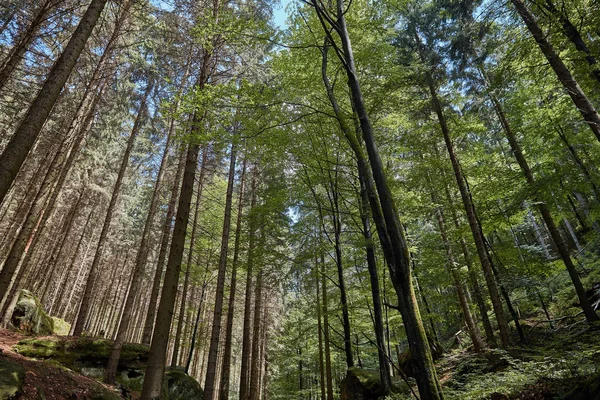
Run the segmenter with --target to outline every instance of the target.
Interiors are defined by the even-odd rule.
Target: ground
[[[122,397],[117,395],[114,388],[103,384],[46,361],[40,361],[24,357],[15,352],[12,348],[21,340],[27,338],[25,335],[0,328],[0,357],[8,361],[20,364],[25,368],[25,379],[23,385],[22,394],[19,400],[85,400],[118,399]]]

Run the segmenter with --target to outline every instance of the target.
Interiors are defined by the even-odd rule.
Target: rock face
[[[18,292],[18,299],[11,318],[12,325],[23,332],[39,335],[52,335],[54,328],[54,322],[52,318],[46,314],[41,303],[39,301],[30,291],[23,289]]]
[[[169,369],[165,375],[165,385],[167,389],[167,398],[164,400],[202,400],[204,393],[199,383],[193,378],[188,375],[184,372],[177,369]]]
[[[8,400],[17,399],[20,395],[25,375],[25,369],[19,364],[14,363],[7,360],[4,357],[0,356],[0,400]]]
[[[104,371],[112,350],[113,342],[109,340],[86,337],[72,338],[53,338],[35,338],[23,340],[16,345],[15,349],[18,353],[28,357],[51,360],[60,364],[85,376],[101,381],[104,376]],[[149,349],[147,345],[125,343],[123,347],[117,374],[117,381],[126,392],[137,392],[141,391]],[[203,391],[199,383],[180,369],[168,369],[165,375],[164,391],[163,400],[203,400]]]
[[[341,381],[341,393],[340,400],[375,400],[381,398],[386,395],[382,389],[379,371],[364,370],[356,367],[348,368],[346,377]],[[405,383],[393,378],[392,384],[393,386],[392,391],[395,393],[406,393],[410,390]]]

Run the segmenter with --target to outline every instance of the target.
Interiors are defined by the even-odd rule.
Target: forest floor
[[[32,337],[4,329],[0,329],[0,360],[22,365],[25,370],[25,376],[22,388],[22,393],[18,400],[89,400],[120,399],[121,397],[114,391],[115,389],[67,369],[49,361],[36,360],[22,356],[14,351],[14,347],[20,340]]]
[[[537,400],[546,399],[591,400],[600,399],[600,327],[583,324],[577,324],[569,327],[552,330],[538,326],[524,326],[528,344],[523,346],[514,346],[504,350],[492,349],[479,353],[461,349],[450,350],[437,364],[439,376],[447,399],[455,400],[486,399],[498,400],[515,399]],[[22,365],[25,371],[22,394],[18,399],[27,400],[93,400],[122,398],[113,387],[104,385],[93,379],[85,377],[49,360],[38,360],[25,357],[15,352],[14,347],[19,341],[32,337],[0,328],[0,360]]]
[[[495,400],[514,399],[526,399],[530,400],[553,399],[588,400],[600,399],[600,327],[581,323],[558,329],[548,329],[537,326],[532,326],[525,323],[524,328],[527,344],[503,349],[490,349],[478,354],[471,351],[461,350],[452,350],[437,363],[439,376],[443,386],[446,397],[450,399],[491,399]]]

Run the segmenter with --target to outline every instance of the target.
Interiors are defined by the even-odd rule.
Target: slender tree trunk
[[[493,329],[488,316],[488,308],[485,302],[482,290],[480,286],[476,272],[473,266],[472,258],[466,241],[461,234],[460,243],[464,259],[468,269],[469,277],[473,292],[480,314],[488,345],[495,346],[496,342]],[[442,170],[442,174],[444,177],[444,187],[447,199],[450,206],[451,214],[455,228],[459,231],[461,230],[461,226],[459,222],[458,216],[454,207],[454,202],[447,184],[446,183],[445,175]]]
[[[361,178],[360,182],[361,190],[361,218],[363,227],[363,234],[366,244],[365,248],[366,252],[367,265],[369,273],[374,314],[374,326],[379,360],[379,367],[382,389],[384,393],[389,393],[392,387],[390,373],[389,363],[386,356],[382,308],[381,302],[378,273],[373,241],[371,234],[369,215],[368,195],[366,191],[364,182]]]
[[[46,209],[47,200],[47,196],[54,182],[55,174],[61,155],[61,149],[55,153],[48,171],[24,220],[17,236],[0,271],[0,301],[0,308],[10,299],[5,299],[13,286],[17,291],[20,283],[16,280],[20,274],[20,265],[28,243],[30,238],[37,227],[39,219]]]
[[[257,217],[252,214],[251,208],[249,219],[250,232],[249,233],[248,255],[246,271],[245,299],[244,306],[244,319],[242,341],[242,347],[239,396],[240,400],[248,400],[250,395],[249,391],[252,344],[252,321],[253,317],[252,308],[252,298],[253,292],[252,288],[256,240],[256,222],[253,220]],[[255,196],[257,173],[257,167],[255,164],[252,179],[252,186],[253,196]]]
[[[186,272],[183,285],[182,300],[180,304],[179,319],[177,326],[171,362],[171,366],[176,366],[178,361],[180,343],[181,341],[182,325],[184,320],[185,310],[189,280],[196,238],[198,214],[199,214],[199,207],[202,196],[204,177],[206,169],[206,164],[208,156],[208,149],[204,147],[201,165],[194,215],[190,240],[190,247],[188,253]]]
[[[436,400],[444,398],[435,370],[431,353],[415,296],[410,265],[410,257],[403,228],[399,221],[397,208],[388,185],[382,161],[375,141],[373,129],[364,101],[356,69],[352,47],[345,19],[345,8],[342,0],[337,0],[336,12],[337,16],[336,28],[342,43],[342,52],[337,54],[345,67],[348,78],[348,84],[362,133],[371,169],[369,173],[362,148],[357,138],[350,130],[334,98],[326,73],[328,46],[324,46],[322,72],[323,80],[340,126],[356,157],[359,167],[359,174],[364,178],[373,217],[398,299],[400,311],[404,322],[409,343],[417,371],[417,381],[422,400]],[[313,4],[325,31],[329,32],[324,15],[325,11],[313,0]],[[335,41],[329,36],[330,43]]]
[[[61,55],[52,68],[42,88],[35,99],[0,157],[0,202],[2,202],[26,157],[33,146],[37,137],[50,113],[78,58],[83,49],[105,6],[107,0],[92,0],[78,26]]]
[[[597,65],[597,60],[595,59],[577,27],[573,24],[565,13],[560,11],[552,1],[553,0],[545,0],[545,5],[541,5],[545,8],[557,19],[561,26],[564,34],[574,45],[578,51],[585,53],[585,58],[588,64],[592,69],[592,74],[597,81],[600,82],[600,70]]]
[[[579,300],[580,305],[588,322],[596,321],[600,319],[595,312],[588,299],[584,288],[572,259],[567,245],[564,241],[557,227],[547,204],[540,198],[538,186],[531,170],[502,107],[496,97],[490,94],[491,99],[509,142],[513,153],[526,179],[528,185],[532,190],[536,204],[561,258],[564,263],[572,282]]]
[[[322,233],[319,229],[319,240],[321,248],[320,254],[321,268],[320,275],[321,273],[321,281],[323,301],[323,329],[325,357],[325,372],[326,378],[327,400],[334,400],[332,369],[331,361],[330,340],[329,322],[328,303],[328,298],[325,269],[325,260],[322,241]]]
[[[223,361],[221,371],[220,389],[219,400],[229,400],[231,360],[233,325],[237,280],[237,270],[240,248],[242,219],[243,207],[244,183],[246,168],[246,160],[244,159],[240,178],[238,204],[234,249],[232,265],[230,291],[226,324],[225,341],[223,355]],[[251,209],[254,208],[256,201],[256,195],[255,188],[253,185],[252,190]]]
[[[326,392],[325,369],[324,361],[323,338],[323,331],[321,313],[321,307],[320,284],[319,275],[320,274],[318,260],[319,259],[315,258],[315,263],[314,270],[315,276],[316,298],[317,324],[318,333],[319,353],[319,383],[321,396],[320,397],[321,400],[326,400]]]
[[[59,294],[57,295],[57,299],[55,303],[57,306],[57,315],[61,316],[63,314],[62,310],[64,310],[63,304],[64,296],[68,291],[64,282],[67,281],[69,276],[75,265],[75,262],[80,249],[85,237],[86,232],[92,216],[93,215],[94,207],[92,207],[88,215],[79,239],[72,255],[69,262],[68,266],[65,266],[65,272],[64,277],[58,282]],[[92,234],[93,237],[93,231]]]
[[[47,304],[49,299],[47,297],[50,287],[50,283],[57,281],[54,277],[56,269],[57,261],[61,255],[69,237],[78,212],[80,207],[81,201],[84,199],[85,187],[80,192],[75,203],[71,208],[64,222],[61,230],[62,236],[59,243],[56,247],[51,256],[46,268],[48,269],[49,282],[44,282],[44,288],[41,299],[42,304]],[[28,254],[32,252],[31,250]]]
[[[259,400],[260,386],[259,378],[261,365],[260,352],[260,348],[261,342],[260,338],[262,321],[262,311],[263,307],[262,303],[263,299],[263,268],[260,268],[257,276],[255,293],[254,316],[253,329],[252,350],[250,374],[250,400]]]
[[[94,257],[84,288],[85,287],[78,315],[73,330],[73,336],[81,336],[83,331],[90,305],[91,297],[101,260],[103,254],[114,212],[115,212],[118,198],[135,140],[141,128],[146,111],[146,105],[153,86],[149,83],[143,95],[135,121],[127,143],[113,190]]]
[[[453,279],[463,317],[467,326],[467,330],[471,339],[476,352],[481,351],[485,346],[480,336],[479,330],[472,316],[459,273],[456,269],[456,265],[453,254],[452,248],[448,239],[445,226],[445,218],[442,211],[439,207],[436,211],[436,216],[441,236],[445,249],[448,260],[448,268]],[[433,202],[437,203],[435,196],[432,191]]]
[[[38,5],[33,18],[30,23],[17,39],[15,44],[10,50],[4,61],[0,67],[0,90],[2,90],[6,84],[12,73],[21,62],[28,48],[36,37],[42,25],[46,19],[49,12],[62,0],[44,0]]]
[[[480,261],[483,269],[484,275],[489,292],[500,333],[501,342],[503,346],[507,346],[511,343],[509,326],[504,311],[497,284],[492,270],[491,263],[486,252],[484,239],[481,234],[470,195],[452,142],[446,120],[435,88],[429,76],[428,81],[434,111],[437,115],[444,140],[451,162],[455,177],[463,203]]]
[[[341,250],[341,222],[339,214],[339,197],[337,181],[337,169],[335,179],[329,172],[329,184],[331,192],[328,194],[332,211],[332,223],[334,230],[334,243],[335,257],[338,276],[338,283],[340,291],[340,302],[342,310],[342,315],[344,339],[344,345],[346,364],[348,368],[353,367],[354,365],[351,340],[351,331],[348,308],[348,304],[344,274],[343,262]]]
[[[222,312],[227,262],[228,248],[230,235],[231,213],[235,175],[236,157],[236,139],[234,136],[231,148],[230,163],[223,224],[220,255],[215,297],[215,305],[213,315],[211,338],[210,344],[204,395],[204,400],[213,400],[215,395],[218,384],[217,379],[217,370],[222,319]]]
[[[578,83],[560,57],[552,45],[548,40],[546,35],[539,26],[535,18],[528,8],[523,0],[510,0],[519,14],[555,73],[575,105],[596,137],[600,142],[600,116]]]
[[[181,150],[176,174],[172,182],[170,197],[167,209],[162,235],[161,244],[159,250],[157,263],[148,305],[148,310],[143,328],[142,343],[146,344],[150,344],[155,320],[156,308],[158,300],[163,269],[170,236],[173,217],[175,213],[175,207],[178,197],[178,191],[185,166],[186,156],[186,152]]]
[[[166,354],[169,338],[176,294],[184,248],[186,232],[189,218],[195,171],[198,160],[199,144],[189,144],[183,178],[172,241],[159,305],[150,350],[150,354],[147,365],[141,399],[146,400],[158,400],[162,392],[162,382],[165,366]],[[202,121],[198,118],[194,118],[196,126]]]

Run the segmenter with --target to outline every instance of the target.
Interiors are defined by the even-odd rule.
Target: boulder
[[[12,325],[23,332],[39,335],[49,335],[53,334],[54,326],[54,322],[52,318],[46,314],[42,305],[38,299],[29,291],[22,288],[17,295],[18,297],[11,319]]]
[[[5,357],[0,356],[0,400],[8,400],[17,399],[20,395],[25,377],[25,371],[22,365],[8,361]]]
[[[167,390],[166,400],[202,400],[204,393],[199,383],[195,379],[179,369],[169,369],[165,375],[165,382]]]
[[[111,340],[88,337],[71,338],[67,337],[52,337],[50,338],[33,338],[20,341],[15,347],[16,352],[27,357],[50,360],[90,378],[102,381],[104,376],[104,371],[114,344]],[[126,343],[123,347],[117,373],[117,381],[124,392],[141,392],[149,349],[147,345]],[[200,385],[196,380],[185,373],[181,367],[166,370],[163,400],[203,400],[203,391]]]
[[[355,367],[348,368],[346,377],[341,382],[341,391],[340,400],[375,400],[383,397],[389,394],[384,392],[381,385],[380,375],[378,370],[366,370]],[[407,393],[411,390],[406,383],[395,378],[392,378],[392,393]]]
[[[53,321],[53,333],[54,335],[65,336],[69,335],[69,333],[71,328],[71,324],[67,322],[63,319],[53,316],[51,316],[51,317]]]

